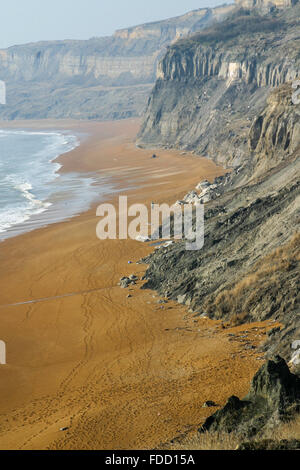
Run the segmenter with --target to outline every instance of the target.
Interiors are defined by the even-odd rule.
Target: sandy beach
[[[154,292],[140,289],[141,281],[130,292],[117,286],[121,276],[132,274],[142,276],[147,267],[135,263],[154,248],[131,240],[98,240],[96,236],[96,205],[80,216],[7,240],[0,244],[0,337],[7,345],[7,365],[0,366],[0,449],[152,449],[182,433],[195,430],[212,411],[201,406],[207,399],[223,405],[231,394],[243,397],[247,392],[251,378],[261,364],[255,351],[244,352],[240,342],[230,341],[229,333],[249,330],[251,339],[257,346],[263,339],[268,324],[254,324],[223,330],[221,323],[205,319],[197,320],[182,306],[169,302],[162,309]],[[212,180],[225,171],[210,161],[188,154],[184,156],[175,151],[157,151],[159,158],[152,160],[152,150],[138,150],[133,142],[139,126],[138,119],[103,123],[62,121],[26,122],[26,128],[43,129],[72,129],[85,136],[80,146],[61,157],[62,171],[93,172],[111,179],[122,194],[128,195],[130,203],[138,202],[150,205],[151,201],[173,203],[206,178]],[[107,201],[117,204],[118,194],[108,196]],[[18,122],[7,126],[25,128],[25,123]]]

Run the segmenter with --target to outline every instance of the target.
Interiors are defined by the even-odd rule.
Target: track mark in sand
[[[82,291],[70,293],[54,296],[37,299],[15,303],[10,304],[0,305],[0,308],[4,308],[17,306],[26,305],[45,302],[48,301],[57,300],[69,297],[78,296],[87,294],[95,292],[107,290],[107,287],[98,288]],[[112,288],[114,287],[109,287]]]
[[[72,425],[73,420],[79,416],[86,413],[90,406],[89,402],[81,397],[86,388],[86,384],[78,389],[74,389],[72,385],[75,378],[93,357],[95,346],[95,333],[93,329],[94,316],[93,309],[94,307],[90,300],[87,296],[83,296],[83,300],[80,308],[83,320],[82,330],[84,334],[83,341],[83,354],[82,358],[65,377],[60,384],[53,400],[49,401],[47,405],[43,407],[43,416],[47,425],[42,427],[34,434],[27,438],[18,449],[23,449],[29,446],[52,426],[63,420],[69,422],[69,425]],[[64,406],[64,417],[57,418],[57,404],[67,395],[71,396],[69,406]],[[81,398],[82,404],[79,410],[75,411],[77,401],[79,396]],[[92,372],[93,376],[98,368],[96,366]]]

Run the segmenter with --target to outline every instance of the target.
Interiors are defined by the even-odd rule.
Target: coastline
[[[25,203],[23,211],[18,207],[19,216],[6,219],[6,212],[3,213],[3,230],[0,230],[0,242],[13,237],[56,223],[73,218],[90,209],[96,200],[101,201],[101,196],[111,194],[115,190],[107,177],[99,176],[94,173],[89,173],[82,171],[73,171],[71,162],[71,170],[65,170],[61,158],[66,155],[65,161],[68,166],[68,158],[72,159],[72,152],[84,142],[92,137],[93,131],[89,134],[81,131],[75,122],[68,126],[68,122],[64,123],[51,122],[46,125],[28,122],[18,123],[0,123],[0,130],[15,133],[20,137],[33,135],[60,138],[58,142],[45,144],[36,155],[37,165],[44,165],[40,173],[41,179],[45,174],[44,188],[48,188],[43,194],[41,201],[35,192],[42,186],[36,185],[31,173],[26,174],[26,166],[22,177],[26,183],[21,184],[27,189],[20,188],[25,193],[24,200],[35,201],[35,207],[26,208]],[[33,149],[33,158],[28,153],[29,161],[29,171],[32,166],[35,154]],[[12,180],[13,185],[17,183]]]
[[[257,352],[239,353],[239,344],[229,342],[228,333],[249,330],[247,325],[223,331],[220,322],[203,319],[196,322],[183,306],[170,302],[162,310],[154,292],[139,290],[141,282],[131,292],[133,298],[127,298],[128,291],[120,289],[117,284],[123,275],[136,274],[141,278],[146,266],[134,264],[152,251],[152,247],[130,240],[115,240],[99,241],[96,237],[96,202],[90,209],[73,218],[7,240],[0,245],[1,272],[0,277],[0,301],[1,339],[7,343],[7,365],[0,368],[0,449],[119,449],[152,448],[183,432],[195,429],[212,411],[200,408],[205,400],[213,400],[222,406],[232,393],[242,396],[247,392],[250,380],[261,364]],[[75,129],[88,136],[71,153],[60,156],[61,172],[91,172],[111,178],[116,189],[129,196],[130,202],[142,202],[150,205],[151,201],[173,203],[203,179],[213,179],[225,172],[211,161],[190,155],[181,156],[179,152],[159,150],[159,159],[151,160],[151,150],[137,149],[133,143],[139,123],[138,119],[111,123],[63,122],[26,122],[35,128]],[[250,338],[257,344],[263,337],[268,323],[250,325]],[[104,199],[117,205],[118,193],[108,195]],[[45,299],[34,304],[10,305],[35,299]],[[23,127],[23,123],[17,122],[8,126]],[[64,427],[69,428],[64,434],[58,430]]]

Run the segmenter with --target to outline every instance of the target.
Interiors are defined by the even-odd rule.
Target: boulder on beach
[[[213,200],[219,197],[220,195],[217,189],[219,185],[211,184],[207,181],[204,182],[197,186],[197,189],[201,191],[200,195],[195,189],[191,191],[184,196],[183,200],[180,200],[175,203],[176,206],[182,206],[186,204],[196,205],[199,204],[204,204]]]
[[[206,401],[203,405],[202,407],[205,408],[209,408],[219,406],[213,401]]]
[[[198,202],[199,202],[199,197],[198,193],[194,190],[192,191],[191,191],[184,197],[183,201],[188,204],[194,204]]]
[[[136,241],[138,241],[144,243],[151,241],[151,239],[150,238],[145,236],[139,235],[140,236],[136,237]]]
[[[128,277],[122,277],[120,280],[120,287],[124,289],[129,287],[130,285],[134,285],[136,284],[136,280],[134,279],[132,279]]]
[[[300,347],[298,350],[294,351],[291,358],[290,363],[289,363],[292,368],[298,368],[300,365]]]
[[[204,180],[206,181],[201,182],[196,186],[196,190],[203,191],[203,190],[208,188],[211,185],[208,180]]]
[[[169,240],[171,241],[168,241],[162,245],[163,248],[167,248],[173,245],[174,245],[175,241]]]
[[[176,200],[175,206],[182,206],[188,204],[186,202],[182,200],[178,200],[177,202]]]

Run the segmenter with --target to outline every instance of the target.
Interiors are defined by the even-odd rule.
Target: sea
[[[72,150],[79,145],[79,137],[71,133],[51,131],[39,132],[24,130],[14,130],[0,129],[0,241],[19,234],[53,223],[62,221],[78,215],[89,207],[103,195],[113,191],[113,186],[104,178],[95,174],[70,172],[66,173],[60,172],[61,165],[56,161],[57,157]]]

